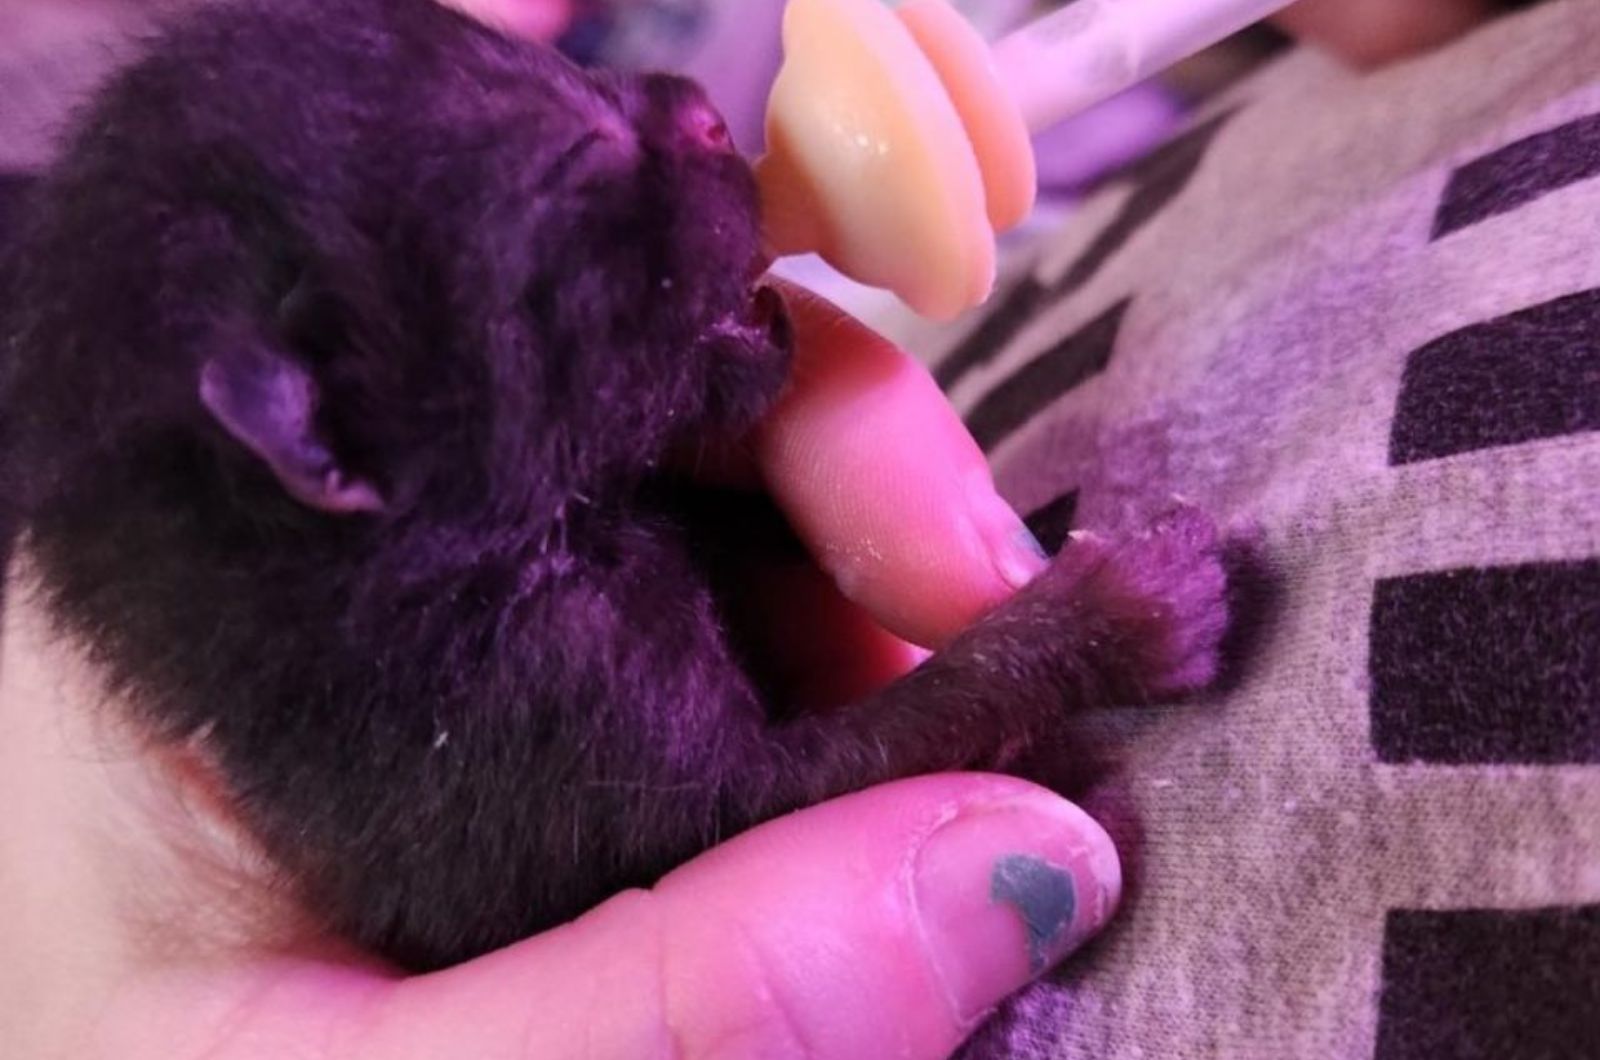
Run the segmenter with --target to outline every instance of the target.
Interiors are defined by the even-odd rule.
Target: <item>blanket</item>
[[[1287,56],[1211,103],[1182,134],[1085,204],[967,328],[930,348],[938,377],[991,457],[1003,492],[1052,546],[1073,529],[1131,532],[1181,495],[1229,519],[1265,561],[1240,587],[1238,666],[1224,689],[1173,709],[1116,711],[1072,720],[1060,783],[1109,827],[1128,861],[1125,913],[1099,942],[997,1014],[966,1055],[1095,1060],[1369,1060],[1589,1060],[1600,1055],[1600,49],[1600,4],[1564,0],[1502,20],[1434,55],[1361,76],[1306,51]]]

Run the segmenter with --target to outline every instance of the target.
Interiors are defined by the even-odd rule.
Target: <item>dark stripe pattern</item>
[[[1395,466],[1489,448],[1600,429],[1600,290],[1593,289],[1453,332],[1415,351],[1407,361],[1391,433],[1389,460]]]
[[[1104,370],[1111,358],[1123,318],[1130,303],[1125,300],[1042,354],[989,393],[968,415],[966,423],[979,444],[988,452],[1034,416],[1072,389]]]
[[[1600,1055],[1600,906],[1525,910],[1390,911],[1385,921],[1382,982],[1375,1060],[1591,1060]]]
[[[1205,157],[1208,148],[1232,116],[1231,111],[1212,118],[1182,134],[1122,172],[1121,179],[1134,181],[1136,188],[1117,215],[1057,282],[1046,287],[1031,274],[1013,286],[996,304],[977,328],[935,367],[935,377],[947,391],[969,371],[992,360],[1026,326],[1040,308],[1068,296],[1090,281],[1131,239],[1186,188]]]
[[[1600,560],[1422,574],[1380,581],[1376,587],[1370,627],[1370,718],[1372,743],[1379,760],[1388,763],[1559,765],[1600,763]]]
[[[1593,115],[1516,142],[1461,167],[1452,175],[1434,220],[1433,238],[1437,239],[1496,216],[1510,212],[1545,195],[1582,180],[1600,176],[1600,115]]]

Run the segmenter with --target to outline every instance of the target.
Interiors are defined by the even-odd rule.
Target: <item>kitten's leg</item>
[[[1166,698],[1201,687],[1217,676],[1219,644],[1226,626],[1225,577],[1215,525],[1198,511],[1184,508],[1142,537],[1119,546],[1088,537],[1071,543],[1045,574],[917,669],[860,705],[767,729],[753,785],[732,792],[722,826],[731,830],[782,811],[897,777],[955,769],[1002,769],[1070,711]]]

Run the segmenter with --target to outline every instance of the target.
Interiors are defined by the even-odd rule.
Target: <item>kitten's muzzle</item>
[[[643,123],[649,137],[660,146],[693,152],[702,151],[718,154],[735,154],[735,149],[730,131],[723,117],[702,87],[693,81],[676,75],[653,74],[644,76],[641,83],[648,115]]]

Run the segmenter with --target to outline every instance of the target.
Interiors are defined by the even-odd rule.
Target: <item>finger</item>
[[[653,891],[616,898],[570,926],[462,969],[405,984],[385,1011],[394,1022],[373,1038],[385,1057],[456,1055],[639,1057],[945,1057],[996,1004],[1099,929],[1115,908],[1121,875],[1111,841],[1087,815],[1043,790],[1005,777],[943,776],[908,781],[849,797],[769,823],[705,855],[662,881]]]
[[[1105,833],[1080,810],[1037,787],[1009,778],[949,775],[901,782],[818,806],[756,828],[673,873],[651,891],[620,895],[572,924],[457,969],[404,981],[334,962],[274,961],[226,973],[205,969],[114,999],[97,1054],[127,1060],[239,1060],[293,1056],[313,1060],[430,1060],[438,1056],[627,1058],[678,1057],[938,1058],[949,1055],[992,1007],[1103,927],[1119,900],[1121,877],[1116,855]]]
[[[768,489],[819,562],[845,593],[892,633],[926,647],[939,646],[1028,581],[1046,565],[1044,554],[1015,513],[996,493],[985,458],[932,379],[916,360],[812,293],[785,286],[796,334],[795,364],[788,389],[752,441]]]
[[[505,34],[527,40],[545,42],[554,40],[566,29],[573,15],[573,0],[436,0],[441,4],[454,9],[474,20]]]
[[[1352,63],[1365,67],[1375,66],[1442,44],[1490,16],[1494,0],[1301,0],[1276,16],[1276,21],[1292,34],[1320,45]]]

